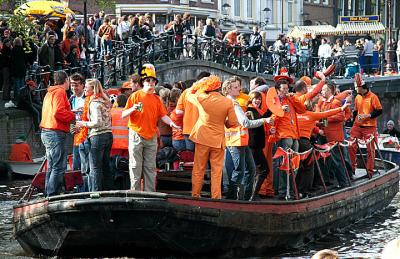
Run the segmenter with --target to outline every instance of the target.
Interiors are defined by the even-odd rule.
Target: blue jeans
[[[89,156],[89,164],[90,168],[89,177],[89,191],[96,191],[109,190],[113,189],[113,176],[109,166],[110,152],[112,144],[112,134],[109,132],[90,137],[89,140],[90,145]]]
[[[66,144],[65,146],[67,133],[62,131],[50,130],[43,129],[41,135],[42,142],[45,147],[46,152],[46,156],[48,163],[48,170],[46,174],[45,187],[45,192],[46,196],[52,196],[60,194],[64,180],[64,174],[67,168],[67,161]]]
[[[256,168],[252,153],[248,145],[243,147],[227,147],[231,155],[234,167],[231,178],[232,182],[233,182],[239,185],[242,184],[244,187],[245,200],[249,199],[251,195],[253,180],[255,173]]]
[[[81,168],[80,154],[79,150],[79,146],[73,146],[72,157],[72,170],[80,170]]]
[[[172,145],[172,136],[170,135],[161,135],[160,138],[162,142],[164,147],[168,147],[166,146],[171,147]]]
[[[112,51],[112,41],[110,40],[102,40],[102,44],[101,53],[102,56],[106,55],[110,55]]]
[[[234,187],[233,186],[229,186],[233,184],[232,183],[231,179],[232,177],[232,172],[234,169],[234,167],[231,154],[227,148],[225,148],[225,152],[223,174],[223,189],[226,193],[229,189],[230,188]]]
[[[89,191],[89,156],[90,144],[88,139],[87,138],[84,142],[79,145],[80,164],[81,172],[83,179],[83,185],[78,187],[79,192],[85,192]]]
[[[186,150],[193,151],[195,151],[195,146],[194,142],[189,139],[189,135],[185,134],[184,135],[186,146]]]
[[[25,81],[24,77],[15,77],[14,80],[14,100],[17,102],[16,105],[19,101],[20,92],[25,86]]]
[[[186,150],[186,144],[185,140],[172,140],[172,145],[174,149],[178,152],[181,151]]]

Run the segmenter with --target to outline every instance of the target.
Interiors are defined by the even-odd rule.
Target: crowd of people
[[[104,90],[98,79],[86,79],[78,72],[69,77],[63,70],[54,73],[54,85],[49,87],[43,103],[42,117],[40,125],[42,141],[45,147],[49,167],[46,180],[46,196],[58,195],[62,189],[62,177],[65,171],[66,155],[64,147],[67,134],[74,134],[73,153],[73,169],[80,169],[88,178],[87,191],[114,190],[114,174],[109,161],[117,156],[129,159],[129,188],[135,190],[156,191],[157,166],[168,168],[165,164],[174,162],[167,159],[163,164],[157,163],[158,153],[167,148],[179,152],[193,152],[192,187],[192,197],[201,197],[205,171],[209,167],[211,180],[211,198],[220,199],[259,200],[261,195],[283,199],[310,197],[323,184],[343,188],[351,184],[356,165],[357,141],[345,140],[344,125],[346,121],[354,120],[350,134],[352,139],[365,139],[376,135],[376,119],[383,112],[379,100],[358,73],[355,79],[355,89],[358,94],[354,102],[354,111],[350,112],[351,90],[339,93],[337,86],[325,79],[323,72],[318,72],[319,83],[313,86],[310,78],[305,76],[296,82],[283,69],[280,75],[274,77],[275,86],[268,86],[262,77],[253,78],[247,92],[240,77],[234,76],[222,82],[219,77],[202,71],[194,81],[157,85],[158,81],[154,65],[146,64],[119,89]],[[318,163],[310,152],[315,147],[331,153],[328,159],[320,159],[322,174],[314,174],[314,163]],[[370,178],[374,173],[375,145],[370,140],[367,144],[368,155],[367,168]],[[71,87],[72,94],[68,99],[66,91]],[[292,161],[286,161],[290,155]]]

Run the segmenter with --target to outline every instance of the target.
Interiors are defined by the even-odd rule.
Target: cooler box
[[[360,72],[360,65],[356,63],[352,63],[347,65],[346,64],[345,74],[345,78],[353,78],[355,74]]]

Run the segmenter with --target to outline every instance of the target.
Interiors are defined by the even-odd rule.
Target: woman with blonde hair
[[[89,156],[89,166],[90,170],[89,175],[89,191],[94,191],[111,190],[113,187],[113,177],[109,165],[110,152],[113,140],[111,126],[111,115],[110,111],[111,107],[111,103],[108,96],[104,91],[100,82],[96,79],[87,79],[85,85],[85,95],[87,96],[91,95],[90,100],[84,107],[84,112],[87,111],[87,115],[88,121],[76,121],[77,128],[86,127],[89,129],[88,136],[88,140],[90,145]]]

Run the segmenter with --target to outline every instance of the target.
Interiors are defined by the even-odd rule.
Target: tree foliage
[[[104,10],[115,10],[116,1],[114,0],[95,0],[96,4],[98,5],[99,9]]]

